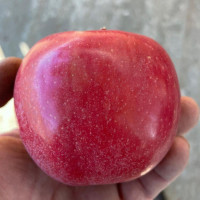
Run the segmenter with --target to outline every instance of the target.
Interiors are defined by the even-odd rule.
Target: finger
[[[17,195],[17,199],[25,199],[20,195],[24,194],[25,195],[28,191],[30,196],[31,193],[29,189],[27,191],[27,186],[31,188],[31,185],[29,184],[31,176],[29,175],[30,173],[35,174],[35,171],[33,167],[32,161],[28,155],[20,139],[19,138],[13,137],[10,135],[2,135],[4,136],[0,136],[0,178],[1,176],[0,183],[1,187],[0,188],[1,199],[16,199],[16,195]],[[16,194],[20,192],[18,191],[22,191],[22,194]],[[22,188],[22,187],[26,188],[26,190]]]
[[[54,199],[52,194],[54,193],[55,188],[57,188],[58,183],[51,179],[38,168],[34,163],[26,151],[23,144],[22,145],[21,139],[14,136],[6,134],[0,137],[0,178],[1,176],[0,183],[1,187],[0,188],[1,199],[16,199],[28,199],[31,194],[32,199]],[[21,193],[18,192],[21,191]]]
[[[22,60],[22,59],[14,57],[9,57],[0,62],[0,107],[2,107],[4,105],[12,98],[13,94],[14,83],[17,72]]]
[[[188,161],[189,155],[189,146],[187,142],[183,137],[179,136],[177,136],[172,146],[172,147],[166,156],[154,170],[142,177],[137,180],[125,183],[124,182],[121,186],[122,193],[124,200],[140,199],[143,200],[152,199],[155,197],[174,180],[182,171],[185,167]]]
[[[188,97],[182,97],[181,100],[181,111],[179,123],[178,128],[178,135],[179,135],[183,134],[187,132],[196,125],[199,120],[199,108],[197,104],[192,98]]]

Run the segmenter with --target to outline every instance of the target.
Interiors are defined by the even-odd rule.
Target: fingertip
[[[186,166],[188,162],[189,158],[190,146],[188,142],[185,138],[181,136],[177,136],[175,139],[173,144],[170,150],[167,154],[166,156],[161,162],[155,169],[156,172],[162,177],[170,183],[171,182],[178,176],[180,175],[180,174]]]
[[[20,65],[22,61],[22,59],[17,57],[6,57],[6,58],[0,61],[0,66],[1,70],[7,71],[6,70],[8,67],[9,69],[11,65],[12,68],[19,68]]]
[[[199,119],[200,112],[199,107],[195,100],[189,97],[181,97],[181,111],[179,123],[178,128],[178,135],[179,135],[183,134],[187,132],[191,129],[198,123]]]
[[[188,162],[189,158],[189,150],[190,148],[188,143],[186,139],[178,135],[175,139],[173,144],[170,150],[161,162],[151,171],[147,174],[140,178],[140,183],[142,183],[143,193],[149,199],[151,199],[156,196],[172,182],[177,178],[186,166]]]
[[[4,106],[12,97],[13,95],[13,91],[15,79],[18,69],[19,68],[22,61],[22,59],[15,57],[8,57],[0,61],[0,107]]]

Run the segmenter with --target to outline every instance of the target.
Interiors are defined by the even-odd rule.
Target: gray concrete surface
[[[0,0],[0,44],[6,56],[23,56],[19,50],[19,43],[22,41],[26,42],[30,47],[37,41],[43,37],[52,33],[73,30],[81,30],[98,29],[105,26],[109,29],[118,29],[143,34],[153,38],[163,45],[170,55],[175,65],[178,75],[180,83],[182,95],[187,95],[193,97],[200,105],[200,94],[199,90],[200,80],[200,0],[169,0],[165,1],[157,0],[103,0],[99,1],[91,0],[25,0]],[[187,137],[191,144],[191,155],[189,165],[181,176],[171,185],[165,191],[166,195],[169,200],[194,200],[198,199],[199,194],[200,176],[200,161],[199,157],[200,153],[200,133],[199,135],[200,125],[198,125]]]

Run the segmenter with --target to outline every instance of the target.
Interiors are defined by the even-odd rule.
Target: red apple
[[[20,128],[22,140],[29,154],[40,168],[50,176],[59,181],[71,185],[109,184],[131,180],[145,174],[161,161],[169,149],[176,134],[180,108],[180,91],[176,73],[172,62],[165,50],[156,41],[141,35],[119,31],[99,30],[100,31],[66,32],[51,35],[36,43],[24,59],[17,75],[14,94],[16,112]]]

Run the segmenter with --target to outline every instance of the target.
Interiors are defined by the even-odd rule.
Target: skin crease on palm
[[[195,126],[199,118],[199,110],[198,106],[194,100],[188,97],[181,97],[181,115],[179,123],[178,132],[173,144],[170,150],[166,156],[154,169],[144,176],[138,179],[129,182],[110,185],[89,186],[75,187],[65,185],[54,180],[49,177],[37,167],[27,153],[20,139],[18,129],[0,136],[0,196],[2,200],[13,200],[17,199],[22,200],[74,200],[150,200],[154,198],[176,178],[180,174],[187,164],[189,156],[189,145],[186,139],[182,135]],[[10,98],[12,98],[15,76],[22,60],[18,58],[7,58],[0,62],[0,106],[5,105]]]

